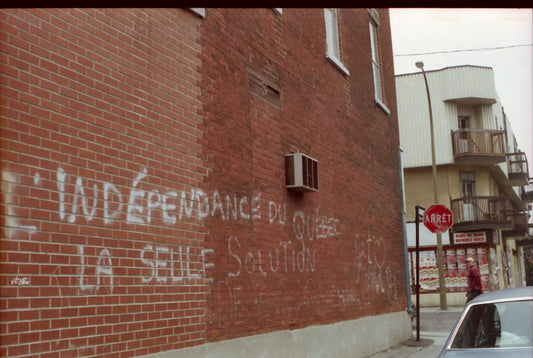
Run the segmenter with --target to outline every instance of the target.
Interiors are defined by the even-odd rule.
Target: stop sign
[[[433,204],[426,209],[423,217],[424,221],[424,225],[433,233],[443,233],[451,227],[453,223],[453,215],[451,211],[445,206],[440,204]]]

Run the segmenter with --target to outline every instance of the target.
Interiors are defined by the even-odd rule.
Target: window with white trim
[[[372,61],[374,84],[375,92],[375,96],[377,100],[382,100],[381,76],[381,72],[379,60],[378,33],[377,35],[377,25],[372,19],[370,22],[371,48],[372,54]]]
[[[345,66],[341,62],[340,39],[339,29],[338,22],[338,14],[337,9],[327,8],[329,9],[324,9],[325,24],[326,32],[326,42],[327,48],[326,57],[332,62],[343,72],[348,75],[349,73]]]
[[[195,13],[201,17],[205,17],[206,15],[205,8],[189,8],[191,11]]]
[[[379,15],[375,9],[370,9],[369,12],[371,16],[369,23],[371,45],[372,65],[374,85],[374,89],[375,99],[378,105],[388,114],[390,114],[390,111],[384,103],[383,95],[382,80],[382,70],[380,60],[379,29]]]

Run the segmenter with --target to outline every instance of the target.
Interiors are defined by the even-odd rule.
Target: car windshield
[[[481,304],[471,306],[457,333],[452,344],[451,348],[486,348],[509,347],[529,347],[533,346],[533,300],[519,301]]]

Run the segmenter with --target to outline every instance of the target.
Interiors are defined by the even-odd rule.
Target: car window
[[[524,301],[507,302],[475,305],[471,306],[464,319],[452,344],[451,348],[485,348],[508,347],[529,347],[533,346],[533,309],[533,300]]]

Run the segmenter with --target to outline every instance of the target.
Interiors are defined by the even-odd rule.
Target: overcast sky
[[[416,61],[424,61],[424,70],[430,70],[459,65],[475,65],[492,67],[495,75],[496,90],[518,141],[519,149],[525,152],[528,158],[530,176],[533,176],[533,46],[533,9],[427,9],[391,8],[390,14],[394,56],[395,74],[419,72],[415,65]],[[422,54],[420,53],[440,52],[436,54]],[[409,56],[399,55],[421,54]],[[486,49],[478,51],[473,49]]]

